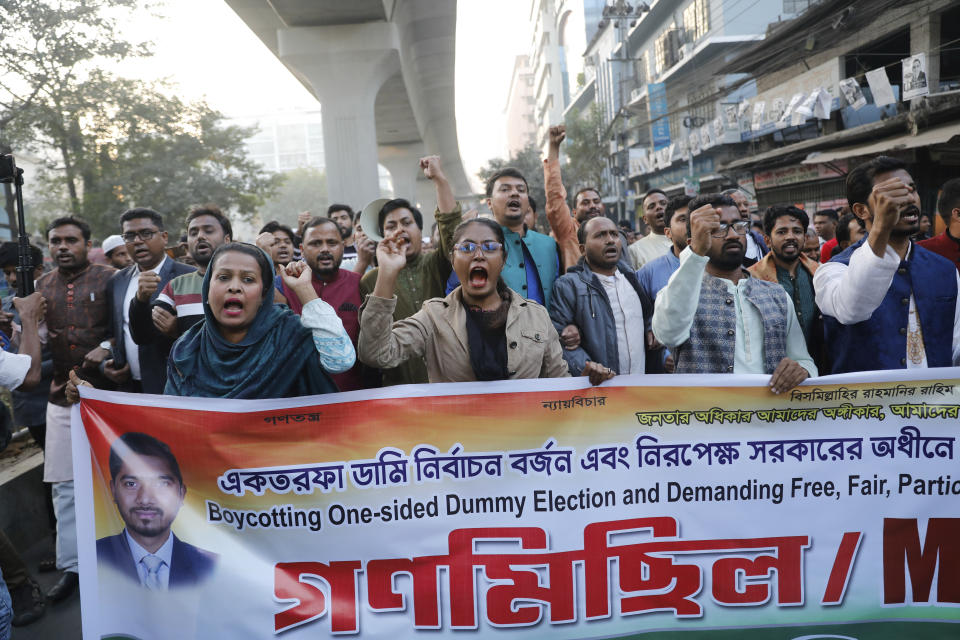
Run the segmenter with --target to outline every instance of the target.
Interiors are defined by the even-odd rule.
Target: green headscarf
[[[181,396],[259,399],[304,396],[336,392],[337,388],[321,366],[310,330],[301,325],[300,318],[286,307],[273,303],[274,264],[262,250],[248,243],[228,243],[218,248],[212,257],[202,283],[202,300],[205,318],[185,332],[173,345],[168,362],[168,373],[165,394]],[[221,334],[208,302],[210,282],[218,256],[229,251],[236,251],[256,258],[263,276],[263,294],[258,311],[244,339],[236,344],[228,342]]]

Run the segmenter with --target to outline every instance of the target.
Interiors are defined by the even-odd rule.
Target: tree
[[[543,169],[540,150],[531,142],[523,149],[506,160],[499,158],[495,158],[488,161],[486,166],[482,167],[477,174],[485,186],[488,179],[499,170],[508,167],[516,168],[523,174],[528,184],[529,194],[536,202],[538,215],[538,219],[545,225],[545,219],[543,215],[545,202],[545,195]]]
[[[24,121],[26,113],[39,104],[55,102],[62,92],[82,74],[83,65],[95,60],[105,63],[149,54],[149,47],[142,43],[132,43],[115,38],[125,11],[149,9],[147,4],[133,0],[3,0],[0,4],[0,68],[0,153],[9,153],[14,148],[21,148],[31,141],[31,131]],[[15,225],[15,214],[8,189],[6,206],[11,228]]]
[[[312,168],[297,168],[281,174],[283,182],[275,195],[267,200],[258,210],[262,221],[277,220],[293,228],[297,229],[297,215],[303,211],[309,211],[316,216],[325,216],[328,202],[325,172]]]
[[[595,102],[584,115],[577,111],[572,112],[566,122],[567,136],[564,150],[568,161],[563,170],[564,181],[568,184],[568,191],[574,193],[581,188],[590,187],[604,189],[604,171],[607,165],[607,150],[604,141],[604,129],[603,114]]]
[[[128,43],[118,38],[117,14],[119,9],[138,9],[142,3],[133,0],[13,0],[2,5],[26,20],[15,34],[18,44],[3,49],[16,60],[0,80],[0,119],[6,139],[30,149],[48,161],[38,181],[44,193],[64,193],[64,209],[87,219],[98,237],[117,232],[119,212],[134,206],[148,206],[168,215],[170,231],[176,233],[188,205],[210,201],[248,217],[277,188],[281,178],[266,174],[247,157],[242,142],[254,131],[224,124],[222,115],[202,102],[187,103],[175,96],[175,88],[165,83],[148,83],[117,77],[103,69],[107,61],[150,54],[147,46]]]

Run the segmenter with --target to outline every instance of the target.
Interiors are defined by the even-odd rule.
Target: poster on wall
[[[764,120],[765,106],[766,106],[764,101],[759,101],[754,104],[752,114],[752,129],[755,131],[760,130],[763,126]]]
[[[873,96],[874,104],[878,107],[894,104],[896,100],[886,72],[885,68],[881,67],[867,72],[866,77]]]
[[[926,61],[924,53],[919,53],[902,60],[903,94],[904,100],[910,100],[930,94],[926,74]]]
[[[840,89],[847,102],[854,110],[858,110],[867,104],[867,102],[859,83],[855,77],[850,77],[840,81]]]

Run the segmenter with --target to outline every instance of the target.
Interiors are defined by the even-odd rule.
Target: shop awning
[[[883,140],[869,144],[846,147],[811,153],[803,160],[801,164],[819,164],[832,162],[853,157],[878,155],[882,153],[946,143],[956,136],[960,135],[960,124],[953,124],[925,130],[916,135],[904,135]]]

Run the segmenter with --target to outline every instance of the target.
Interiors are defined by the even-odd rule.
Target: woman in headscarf
[[[168,363],[168,379],[165,391],[167,395],[257,399],[288,397],[329,393],[337,390],[327,373],[340,373],[349,369],[356,360],[353,346],[336,312],[318,297],[311,284],[312,272],[302,263],[291,263],[280,273],[286,285],[295,292],[303,305],[302,316],[298,317],[286,307],[273,304],[274,267],[271,260],[261,249],[249,244],[233,242],[220,246],[213,255],[202,284],[202,300],[205,319],[188,330],[173,346]]]
[[[362,307],[358,348],[361,361],[372,366],[391,369],[413,357],[425,357],[430,382],[447,382],[569,376],[557,333],[544,307],[521,296],[507,287],[500,278],[507,251],[502,228],[491,220],[479,218],[462,223],[455,231],[451,262],[461,284],[446,297],[428,300],[416,314],[393,324],[392,316],[395,303],[394,288],[398,274],[405,264],[404,240],[398,235],[389,236],[379,243],[377,255],[380,270],[374,290]],[[612,371],[596,363],[588,363],[583,372],[595,385],[613,376]]]

